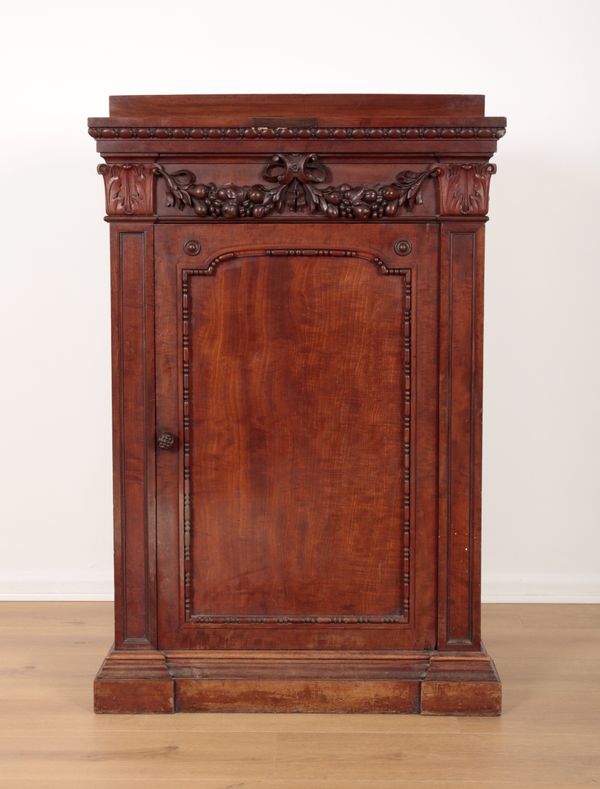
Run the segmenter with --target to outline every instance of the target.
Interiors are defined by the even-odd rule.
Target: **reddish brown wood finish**
[[[456,96],[214,97],[113,97],[110,118],[90,119],[90,132],[98,141],[112,238],[116,643],[95,680],[95,708],[100,712],[203,710],[354,711],[498,714],[501,683],[480,642],[480,536],[483,238],[493,166],[487,162],[504,130],[504,119],[483,118],[483,97]]]
[[[403,495],[410,498],[409,482],[399,474],[410,448],[410,385],[401,394],[405,374],[410,382],[411,350],[397,324],[406,323],[406,336],[410,339],[411,270],[406,269],[389,284],[372,263],[351,257],[317,254],[334,250],[308,247],[289,255],[279,249],[253,250],[224,262],[217,276],[205,277],[188,268],[182,278],[189,309],[189,329],[186,335],[191,368],[185,397],[190,414],[189,467],[194,529],[191,533],[192,579],[190,614],[197,622],[226,618],[304,621],[358,615],[406,620],[409,606],[409,563],[402,560],[409,550],[410,511],[400,525]],[[346,240],[353,252],[361,239]]]
[[[111,224],[112,345],[113,359],[113,467],[115,538],[115,598],[117,602],[115,622],[115,644],[117,648],[147,649],[156,644],[156,531],[154,453],[154,353],[153,332],[154,318],[153,225],[132,222],[123,224]]]
[[[501,714],[501,684],[493,661],[485,654],[474,655],[467,658],[464,654],[446,655],[440,653],[432,656],[426,673],[421,684],[420,712],[424,714],[487,715],[492,716]]]
[[[145,120],[149,117],[160,117],[179,116],[185,119],[192,117],[201,117],[217,124],[230,123],[239,124],[253,118],[279,118],[283,120],[312,116],[320,125],[337,124],[344,118],[357,125],[368,125],[367,119],[442,116],[456,116],[479,117],[484,115],[485,97],[481,95],[470,95],[372,94],[366,95],[344,94],[337,95],[317,94],[295,95],[240,94],[236,95],[194,95],[112,96],[109,101],[110,116]]]
[[[484,228],[481,223],[443,221],[440,228],[440,419],[439,464],[440,494],[439,505],[440,521],[438,607],[438,648],[480,650],[480,591],[481,443],[483,338],[482,333],[483,297],[483,244]]]
[[[213,226],[202,233],[204,270],[184,250],[190,227],[157,227],[157,322],[161,327],[157,359],[160,370],[179,369],[180,402],[177,397],[177,378],[170,373],[160,377],[156,412],[160,425],[180,424],[184,442],[182,464],[172,452],[159,454],[159,476],[167,485],[162,504],[172,514],[158,520],[162,552],[173,559],[159,568],[162,598],[179,599],[176,564],[188,527],[190,540],[189,598],[197,597],[197,606],[183,613],[172,607],[159,612],[161,647],[220,648],[224,641],[232,647],[432,648],[435,643],[434,605],[435,564],[429,559],[435,547],[437,353],[425,329],[437,321],[437,227],[432,224],[410,226],[411,254],[400,258],[393,251],[398,228],[378,225],[368,244],[400,266],[382,277],[374,252],[363,249],[363,228],[331,226],[327,246],[319,246],[320,226],[268,226],[269,247],[264,248],[265,228],[258,226]],[[190,368],[184,393],[182,305],[185,281],[189,327],[186,350]],[[189,472],[189,514],[179,511],[180,491],[184,490],[186,465]],[[209,276],[188,272],[208,270],[216,252],[226,256],[237,250]],[[185,623],[194,612],[209,616],[200,628]],[[184,401],[188,402],[190,435],[185,443],[183,416]],[[411,587],[415,572],[425,580],[416,595]],[[417,509],[424,521],[417,538],[414,526]],[[419,464],[410,471],[419,432]],[[413,398],[423,402],[418,414],[410,412]],[[425,262],[416,274],[417,255]],[[418,317],[411,305],[420,302]]]

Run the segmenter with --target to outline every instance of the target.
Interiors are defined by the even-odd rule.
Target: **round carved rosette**
[[[412,250],[412,245],[410,241],[406,239],[398,239],[394,244],[394,250],[397,255],[402,256],[406,256],[410,254]]]
[[[193,239],[189,239],[191,240],[186,241],[183,247],[185,254],[190,256],[194,256],[198,255],[201,250],[201,245],[199,241]]]

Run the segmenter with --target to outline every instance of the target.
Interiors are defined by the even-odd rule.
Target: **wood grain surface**
[[[97,142],[111,234],[115,533],[115,644],[95,679],[97,712],[113,713],[217,709],[237,711],[413,711],[428,714],[500,714],[501,682],[480,638],[481,461],[484,231],[495,164],[489,161],[505,131],[505,119],[485,117],[483,95],[373,95],[112,97],[109,119],[90,119],[89,131]],[[284,652],[303,649],[318,661],[327,650],[339,650],[339,667],[315,677],[301,656],[290,667]],[[385,677],[370,662],[385,651],[397,663]],[[405,660],[417,652],[420,670],[407,677]],[[251,653],[272,652],[259,674]],[[217,656],[222,666],[207,665],[205,655]]]
[[[188,227],[164,225],[156,229],[157,422],[179,436],[178,448],[157,454],[158,472],[159,598],[173,602],[159,608],[159,649],[330,649],[431,649],[435,644],[435,564],[430,560],[436,549],[437,339],[430,330],[437,320],[437,227],[433,224],[404,226],[403,237],[410,240],[411,253],[400,258],[393,250],[399,231],[391,225],[373,225],[367,236],[361,228],[330,226],[325,243],[320,225],[273,225]],[[196,238],[202,251],[190,258],[185,243]]]
[[[579,789],[598,786],[600,758],[600,606],[499,605],[483,606],[483,631],[504,680],[504,712],[502,718],[429,717],[410,715],[187,714],[98,716],[92,712],[91,679],[112,638],[112,605],[107,603],[22,603],[0,603],[0,638],[2,645],[0,680],[0,787],[8,789],[92,789],[121,788],[170,789],[175,785],[205,789],[541,789]]]
[[[192,611],[199,614],[276,615],[288,616],[401,615],[404,609],[402,504],[404,455],[411,452],[409,440],[404,448],[404,419],[410,419],[409,403],[402,397],[405,365],[403,325],[409,273],[392,279],[379,276],[374,266],[351,259],[311,256],[277,260],[258,254],[223,265],[218,276],[190,278],[190,351],[191,487],[195,512],[192,549],[195,585]]]

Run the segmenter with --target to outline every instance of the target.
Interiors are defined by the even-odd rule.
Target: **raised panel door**
[[[157,432],[172,432],[176,442],[157,453],[159,597],[170,604],[159,604],[159,646],[164,649],[352,649],[427,648],[435,645],[435,578],[437,391],[437,226],[430,224],[317,225],[269,224],[259,226],[162,225],[156,231]]]

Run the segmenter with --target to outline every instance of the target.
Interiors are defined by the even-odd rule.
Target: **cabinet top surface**
[[[341,124],[360,126],[392,124],[409,119],[463,120],[470,123],[486,121],[497,123],[504,122],[503,118],[485,118],[485,97],[481,95],[432,94],[314,94],[208,95],[163,95],[111,96],[109,102],[109,118],[90,118],[91,126],[100,121],[110,123],[131,121],[156,125],[167,125],[171,119],[206,125],[269,125],[274,121],[280,124],[322,126]]]

